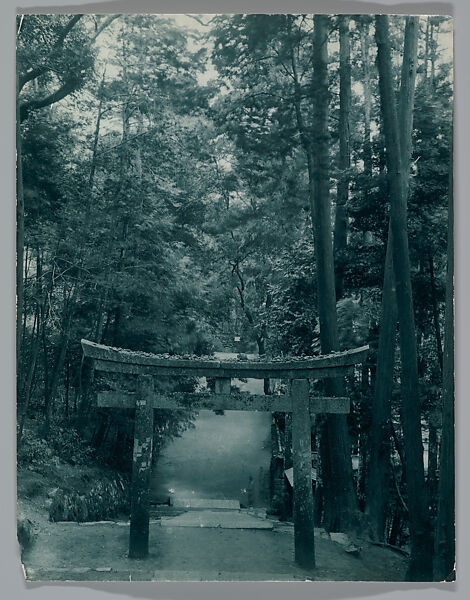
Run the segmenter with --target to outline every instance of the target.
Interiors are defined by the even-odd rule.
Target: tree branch
[[[186,16],[193,19],[199,23],[201,25],[205,27],[209,26],[213,21],[214,21],[215,17],[211,18],[207,23],[205,23],[196,15],[187,14]]]
[[[20,110],[20,120],[23,121],[28,115],[30,111],[50,105],[62,99],[77,89],[81,81],[77,75],[73,74],[65,81],[59,89],[45,97],[38,100],[31,100],[21,105]],[[56,52],[62,45],[67,35],[83,15],[79,14],[71,18],[67,25],[61,33],[54,45],[54,48],[47,60],[51,58],[54,52]],[[46,66],[42,66],[30,71],[19,79],[18,94],[26,83],[36,78],[51,69]],[[95,34],[83,47],[81,53],[91,45],[105,28],[116,19],[122,15],[116,14],[108,17],[103,21]]]
[[[98,36],[102,33],[103,30],[107,27],[115,20],[121,16],[123,15],[119,14],[114,14],[116,15],[111,15],[105,19],[104,20],[100,25],[97,31],[91,40],[90,43],[94,42]]]
[[[80,84],[80,79],[76,77],[72,77],[72,78],[63,83],[61,87],[54,92],[43,98],[38,100],[33,100],[23,103],[20,107],[20,120],[23,121],[28,117],[30,111],[48,106],[59,101],[77,89]]]
[[[20,92],[26,83],[34,79],[35,79],[49,70],[47,63],[50,59],[64,43],[65,39],[72,29],[84,14],[75,14],[69,21],[60,33],[55,43],[51,52],[46,60],[46,65],[32,69],[23,75],[19,77],[18,92]]]

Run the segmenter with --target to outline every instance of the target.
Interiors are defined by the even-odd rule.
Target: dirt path
[[[181,436],[174,439],[163,449],[152,476],[151,489],[153,501],[164,502],[174,495],[183,498],[204,499],[211,498],[239,500],[243,504],[248,504],[247,491],[251,479],[254,487],[251,502],[257,506],[267,506],[269,502],[269,486],[271,414],[262,412],[226,411],[222,414],[216,414],[212,411],[200,410],[193,427],[184,432]],[[231,382],[243,391],[263,395],[263,380],[249,379],[243,382],[235,379]],[[215,354],[218,359],[235,358],[237,353],[219,352]]]
[[[155,501],[165,502],[169,496],[198,499],[211,498],[240,500],[245,505],[250,475],[256,486],[256,505],[266,506],[269,501],[270,431],[271,415],[266,413],[227,411],[222,416],[209,411],[200,411],[194,429],[190,429],[168,444],[159,458],[152,479],[152,496]]]
[[[36,543],[22,556],[28,580],[84,580],[88,581],[143,580],[183,581],[188,580],[246,580],[403,580],[406,566],[404,558],[392,551],[365,544],[359,557],[349,555],[337,544],[318,535],[316,539],[317,568],[309,572],[296,567],[293,558],[293,526],[275,522],[273,530],[259,530],[161,526],[159,521],[151,521],[149,558],[143,561],[129,560],[126,555],[128,540],[128,525],[124,523],[79,524],[75,523],[51,523],[44,520],[38,527]]]

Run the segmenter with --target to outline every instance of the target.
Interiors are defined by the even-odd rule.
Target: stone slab
[[[234,529],[273,529],[273,523],[248,514],[235,511],[198,511],[194,512],[190,512],[174,517],[161,517],[161,527],[190,527],[211,528]]]
[[[238,500],[220,499],[187,498],[183,498],[173,497],[171,503],[172,507],[177,508],[195,509],[232,510],[236,510],[240,509],[240,504]]]

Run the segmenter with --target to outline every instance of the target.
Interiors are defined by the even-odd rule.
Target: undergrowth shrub
[[[54,496],[49,511],[49,520],[54,521],[75,521],[80,522],[105,520],[114,518],[121,513],[129,513],[129,492],[127,480],[117,474],[113,480],[105,479],[94,483],[90,489],[84,493],[73,491],[58,490]]]
[[[19,514],[17,520],[17,538],[20,545],[21,551],[22,554],[33,542],[35,537],[34,526],[32,522],[21,514]]]
[[[95,453],[94,449],[81,439],[77,431],[70,425],[63,426],[55,423],[51,427],[51,431],[47,440],[41,437],[36,429],[25,428],[23,434],[21,442],[18,448],[18,455],[17,457],[19,466],[26,466],[30,465],[37,466],[48,465],[53,461],[55,457],[73,465],[85,465],[90,464],[96,461]]]
[[[33,430],[25,429],[23,433],[21,444],[18,448],[17,460],[19,466],[36,465],[44,465],[49,463],[54,453],[47,441],[37,436],[37,434]]]
[[[84,442],[74,428],[69,426],[65,427],[60,426],[56,426],[50,439],[50,444],[57,455],[63,460],[72,464],[88,464],[93,461],[94,455],[94,449]]]

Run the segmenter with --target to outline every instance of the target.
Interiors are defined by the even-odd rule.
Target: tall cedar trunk
[[[24,404],[21,416],[19,433],[17,444],[20,445],[25,421],[27,416],[34,380],[36,370],[37,360],[39,354],[41,339],[41,328],[43,324],[42,316],[44,312],[47,296],[43,288],[42,277],[42,264],[40,251],[38,247],[36,250],[36,280],[35,287],[36,303],[34,323],[33,325],[31,346],[29,362],[26,376],[19,391],[19,398],[23,399]]]
[[[366,425],[370,418],[370,408],[369,404],[366,400],[369,396],[369,366],[364,364],[361,370],[361,396],[363,400],[359,403],[358,420],[358,455],[359,461],[357,475],[357,488],[360,510],[364,513],[365,503],[367,469],[368,449],[368,433]]]
[[[349,15],[339,15],[340,57],[340,101],[339,124],[339,165],[340,175],[337,187],[337,195],[334,236],[334,250],[336,285],[336,298],[340,299],[343,295],[343,282],[345,255],[347,243],[347,207],[350,176],[349,172],[350,166],[350,118],[351,96],[351,69],[350,60]]]
[[[43,436],[48,437],[50,432],[50,428],[55,397],[61,374],[63,370],[68,344],[68,338],[69,332],[67,330],[62,332],[61,341],[56,355],[56,359],[49,386],[47,387],[45,395],[45,420],[43,430]]]
[[[390,466],[391,440],[390,436],[391,402],[393,379],[397,314],[393,268],[391,231],[389,226],[385,264],[376,372],[374,379],[374,395],[372,401],[371,422],[368,440],[368,449],[369,461],[366,472],[366,511],[370,518],[371,529],[370,533],[373,539],[385,542],[388,505],[388,492],[391,476]],[[363,150],[364,174],[372,179],[371,108],[371,92],[369,54],[369,20],[361,22],[360,33],[364,98],[364,143]]]
[[[40,307],[41,339],[42,344],[43,362],[44,398],[48,398],[49,382],[49,367],[47,341],[47,324],[51,311],[51,298],[53,297],[54,289],[54,283],[55,279],[54,274],[54,267],[50,274],[48,287],[43,291]],[[39,248],[37,257],[38,263],[38,280],[41,280],[43,276],[42,266],[43,262],[42,255]]]
[[[23,180],[22,157],[21,125],[20,116],[20,106],[18,84],[18,77],[17,80],[16,115],[16,169],[17,180],[16,184],[17,198],[16,216],[17,222],[16,249],[17,249],[16,278],[17,311],[16,316],[16,362],[18,385],[22,377],[21,372],[21,342],[22,338],[21,333],[22,329],[21,324],[23,314],[24,296],[24,283],[23,274],[24,252],[24,203]]]
[[[371,88],[370,75],[369,52],[369,21],[360,24],[361,57],[362,61],[362,79],[364,102],[364,135],[363,150],[364,172],[367,175],[372,176],[372,155],[371,132]]]
[[[437,410],[433,409],[430,413],[428,420],[428,459],[427,478],[428,494],[432,517],[434,517],[436,513],[437,487],[438,450],[438,428],[440,415]]]
[[[435,280],[434,269],[434,263],[433,258],[430,253],[428,257],[429,266],[429,270],[431,291],[431,295],[433,318],[436,340],[436,347],[440,369],[442,374],[443,368],[443,355],[441,337],[439,321],[439,313]]]
[[[435,559],[435,580],[455,579],[455,465],[454,402],[454,273],[454,257],[453,228],[454,224],[453,207],[453,178],[451,161],[450,166],[450,180],[448,218],[446,296],[444,340],[443,371],[442,420],[442,429],[439,468],[439,487],[438,514],[436,530]]]
[[[336,317],[336,303],[328,178],[328,128],[327,16],[317,14],[314,18],[314,75],[312,89],[316,91],[315,105],[316,109],[314,127],[316,138],[311,140],[308,136],[301,108],[301,99],[302,95],[295,49],[291,39],[291,61],[294,83],[294,106],[301,143],[306,155],[309,181],[309,197],[314,233],[315,250],[317,265],[317,283],[319,299],[320,331],[321,350],[324,354],[339,347]],[[351,451],[346,419],[343,415],[325,415],[322,422],[319,447],[322,479],[321,498],[317,490],[315,497],[315,512],[318,517],[323,512],[325,527],[331,531],[350,529],[357,522],[358,506],[354,488],[350,455]],[[341,380],[328,380],[325,391],[331,395],[343,395],[343,385]]]
[[[20,346],[24,351],[26,344],[26,336],[27,330],[26,326],[28,317],[28,305],[26,297],[24,297],[23,306],[23,314],[21,318],[22,322],[21,327],[21,337]],[[24,261],[23,284],[23,289],[27,289],[29,284],[28,279],[28,275],[30,268],[31,258],[31,254],[28,250],[27,246],[24,247]],[[23,369],[21,377],[18,377],[17,398],[17,404],[19,405],[24,399],[25,379],[24,375],[25,369]],[[34,338],[35,325],[34,323],[31,337]],[[36,324],[36,309],[34,312],[35,315],[34,319]]]
[[[100,86],[99,95],[99,101],[97,117],[95,127],[92,150],[92,159],[89,176],[88,186],[89,188],[90,200],[87,204],[87,212],[89,212],[91,205],[91,195],[93,191],[95,174],[96,173],[97,155],[98,145],[100,133],[101,120],[103,115],[104,94],[105,78],[105,72],[104,70]]]
[[[437,43],[434,34],[435,17],[431,17],[430,30],[430,36],[429,40],[430,44],[430,57],[431,65],[429,81],[431,89],[434,88],[435,73],[436,53],[436,47]],[[437,22],[436,33],[437,34],[439,28],[439,24]]]
[[[70,392],[70,359],[68,358],[67,357],[65,369],[66,373],[65,380],[65,414],[66,418],[69,418],[70,414],[70,404],[69,400]]]
[[[49,386],[45,388],[45,421],[43,431],[44,438],[48,436],[50,432],[51,417],[53,409],[55,398],[59,383],[61,374],[63,374],[65,362],[68,346],[72,321],[73,308],[79,291],[80,279],[80,273],[71,292],[64,297],[64,306],[63,313],[62,330],[59,347],[56,353],[56,358]]]
[[[128,176],[130,159],[128,146],[130,110],[129,103],[124,103],[122,110],[122,134],[120,152],[120,174],[119,191],[115,198],[118,200],[125,185],[126,179]],[[126,255],[126,245],[128,232],[129,216],[124,214],[122,226],[122,234],[120,240],[119,257],[115,273],[115,277],[119,278],[124,266]],[[112,340],[113,346],[119,346],[121,342],[123,314],[124,310],[123,306],[118,297],[114,312],[114,319]],[[123,80],[128,84],[127,71],[124,66],[123,73]],[[123,42],[123,57],[126,58],[124,47]]]
[[[389,497],[388,492],[391,475],[390,468],[390,460],[391,444],[390,440],[391,402],[393,379],[397,315],[393,269],[392,240],[391,231],[389,227],[385,265],[379,334],[378,351],[374,394],[372,404],[372,413],[369,437],[369,464],[366,488],[366,508],[371,520],[371,532],[372,538],[381,541],[385,541],[385,528]]]
[[[100,97],[97,114],[94,133],[92,149],[92,158],[90,168],[88,183],[88,200],[85,213],[84,222],[84,231],[87,231],[91,216],[92,198],[97,164],[98,146],[101,129],[101,123],[103,112],[105,77],[105,72],[104,70],[99,91]],[[90,404],[89,391],[93,380],[94,372],[92,368],[83,368],[83,359],[80,364],[78,377],[80,382],[79,388],[79,411],[78,426],[82,431],[85,426],[86,419]],[[104,300],[101,300],[97,312],[96,323],[93,329],[92,341],[99,343],[103,342],[101,338],[103,326],[102,321],[102,315],[108,296],[109,287],[107,285],[104,294]],[[77,413],[77,397],[75,397],[75,403],[74,412]]]
[[[41,329],[42,347],[43,353],[44,383],[44,397],[46,403],[49,393],[49,371],[48,354],[47,341],[46,320],[44,312],[42,307],[40,311],[41,315],[42,326]]]
[[[36,364],[40,346],[40,336],[39,307],[37,304],[33,326],[30,356],[27,375],[24,382],[23,397],[23,404],[20,413],[18,410],[19,431],[17,441],[18,448],[21,444],[24,427],[28,412],[31,395],[32,384],[36,368]]]
[[[92,398],[91,389],[91,385],[93,381],[94,369],[92,360],[88,358],[82,357],[80,365],[78,395],[78,415],[77,424],[80,431],[84,432],[88,424],[88,414],[90,409]]]
[[[428,16],[426,19],[425,42],[424,60],[423,73],[423,81],[426,85],[428,81],[427,73],[428,74],[429,51],[430,45],[430,19],[433,17]]]
[[[415,581],[432,579],[432,554],[431,531],[424,474],[420,403],[417,364],[416,334],[414,320],[407,227],[407,210],[404,181],[408,174],[403,172],[403,165],[401,144],[411,127],[412,112],[403,113],[400,109],[400,132],[395,102],[388,23],[387,15],[376,15],[376,28],[377,56],[381,102],[387,153],[387,164],[390,182],[391,218],[394,269],[396,284],[396,293],[400,331],[400,343],[402,378],[403,425],[406,459],[405,463],[410,521],[411,555],[409,579]],[[418,23],[417,17],[408,17],[406,23],[401,95],[400,104],[405,103],[405,98],[412,98],[415,84]]]
[[[393,249],[391,223],[389,225],[385,266],[377,364],[377,375],[372,415],[371,430],[369,481],[368,489],[369,493],[368,508],[372,523],[372,537],[382,540],[385,533],[384,529],[387,509],[387,490],[390,473],[390,427],[391,411],[390,404],[392,391],[395,349],[397,314],[393,265]],[[404,59],[399,102],[400,120],[403,124],[400,141],[403,176],[403,193],[406,201],[408,194],[411,151],[411,139],[414,86],[407,83],[410,75]]]
[[[23,300],[23,308],[21,332],[21,338],[20,347],[24,348],[25,344],[26,334],[26,329],[28,314],[28,306],[27,299],[24,295]],[[25,245],[24,250],[24,261],[23,284],[23,290],[27,289],[28,283],[28,275],[30,268],[31,259],[31,255],[28,249],[28,245]]]
[[[310,199],[314,232],[314,241],[317,271],[318,305],[320,328],[320,340],[322,353],[326,354],[339,349],[339,343],[336,312],[336,301],[331,223],[329,185],[329,145],[328,122],[329,97],[328,82],[328,15],[314,15],[313,68],[314,114],[311,162]],[[326,420],[326,438],[328,446],[329,468],[323,482],[325,486],[325,526],[331,531],[344,531],[350,529],[355,523],[358,511],[356,496],[353,483],[350,442],[345,415],[327,415]],[[329,379],[326,385],[326,394],[342,396],[344,383],[339,379]]]

